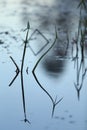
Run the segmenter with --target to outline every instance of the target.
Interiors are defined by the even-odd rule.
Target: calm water
[[[87,130],[87,106],[86,102],[87,92],[87,72],[86,74],[87,62],[86,58],[87,56],[87,33],[85,36],[84,63],[81,64],[81,49],[79,45],[78,59],[77,57],[76,60],[72,60],[72,43],[74,38],[74,41],[78,30],[79,19],[80,13],[79,15],[79,10],[77,7],[79,3],[79,0],[34,0],[35,1],[27,0],[18,0],[20,1],[12,0],[1,0],[0,3],[0,75],[1,73],[0,80],[0,130],[14,129],[19,130],[19,129],[24,130],[36,130],[34,129],[41,130]],[[25,99],[26,105],[26,111],[27,119],[32,123],[30,124],[21,121],[24,117],[23,105],[22,96],[20,73],[19,74],[11,86],[9,88],[9,85],[16,73],[16,67],[12,61],[10,56],[14,59],[19,68],[21,67],[21,63],[23,51],[24,46],[23,41],[27,33],[22,31],[25,29],[29,20],[30,24],[30,30],[29,37],[31,38],[28,46],[26,52],[23,72],[24,80]],[[42,90],[36,81],[32,73],[33,68],[38,60],[43,54],[52,44],[54,40],[55,36],[55,24],[57,29],[58,35],[58,39],[53,47],[43,58],[36,68],[35,73],[41,85],[49,92],[53,99],[57,96],[57,100],[59,100],[63,97],[62,101],[57,105],[55,109],[53,118],[51,118],[52,108],[52,103],[50,99],[46,93]],[[87,21],[87,14],[83,9],[82,19],[86,18]],[[80,96],[78,101],[78,97],[76,87],[78,90],[81,86]],[[73,58],[76,53],[76,49],[74,44]],[[67,39],[69,37],[69,45]],[[35,31],[35,29],[39,29]]]

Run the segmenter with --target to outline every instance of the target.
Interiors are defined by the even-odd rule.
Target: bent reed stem
[[[53,43],[50,47],[39,59],[36,63],[32,71],[32,73],[36,81],[40,87],[48,96],[52,102],[53,106],[52,111],[52,118],[54,114],[55,106],[64,98],[62,98],[58,101],[56,103],[56,99],[55,102],[52,97],[49,93],[40,83],[35,73],[35,71],[38,65],[42,59],[52,48],[56,42],[56,41],[58,38],[56,28],[55,26],[55,33],[56,35]]]

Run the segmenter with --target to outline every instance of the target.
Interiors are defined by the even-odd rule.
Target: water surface
[[[81,53],[79,45],[79,54],[78,62],[72,59],[72,44],[73,40],[77,34],[80,15],[77,7],[79,3],[79,0],[61,0],[47,0],[49,1],[43,0],[38,0],[34,1],[28,0],[18,0],[20,1],[12,0],[1,0],[0,3],[0,75],[1,73],[0,80],[0,129],[7,130],[7,129],[28,130],[28,129],[35,130],[35,129],[42,130],[78,130],[76,129],[83,130],[87,130],[87,118],[86,113],[87,107],[86,102],[87,90],[86,86],[87,78],[87,74],[83,73],[87,67],[87,59],[86,61],[87,54],[86,49],[87,51],[87,40],[85,40],[85,45],[84,66],[82,71],[82,64],[80,70]],[[9,88],[9,84],[12,80],[16,73],[15,72],[16,68],[14,64],[10,58],[11,55],[20,69],[24,45],[23,42],[27,33],[22,31],[25,29],[29,20],[30,26],[30,31],[29,35],[31,38],[30,43],[27,47],[25,58],[23,74],[24,76],[24,87],[25,91],[26,111],[27,117],[31,123],[31,125],[22,121],[24,118],[23,106],[22,101],[21,85],[20,74],[17,77],[13,83]],[[36,81],[32,73],[33,68],[38,60],[43,54],[52,44],[54,40],[55,36],[55,24],[57,29],[58,35],[58,39],[53,47],[41,61],[38,65],[35,72],[41,85],[49,92],[54,100],[57,95],[57,100],[61,99],[63,96],[63,100],[57,105],[55,109],[53,118],[51,118],[52,108],[52,103],[48,96],[40,87]],[[75,87],[75,83],[76,85],[78,80],[79,84],[77,87],[81,87],[80,86],[83,81],[82,87],[80,94],[79,101],[78,98],[77,91]],[[83,10],[82,18],[86,18],[87,15],[85,11]],[[74,47],[73,57],[76,53],[76,48]],[[82,81],[82,75],[85,74],[84,79]],[[69,44],[68,46],[67,35],[69,39]],[[35,28],[39,30],[34,33]],[[78,76],[78,70],[81,71]]]

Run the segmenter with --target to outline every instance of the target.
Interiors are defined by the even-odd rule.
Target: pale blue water
[[[0,3],[0,130],[20,130],[18,129],[25,130],[59,130],[87,130],[87,106],[86,102],[87,94],[87,89],[86,85],[87,81],[87,73],[85,76],[80,94],[80,99],[78,102],[77,93],[74,85],[74,81],[76,83],[77,74],[76,65],[74,69],[74,61],[72,61],[71,48],[71,43],[69,46],[66,57],[65,54],[66,49],[66,44],[67,28],[69,34],[70,40],[70,44],[77,31],[78,22],[79,18],[79,12],[77,8],[79,1],[71,1],[67,0],[65,1],[47,0],[49,1],[43,0],[39,1],[39,0],[34,1],[29,0],[25,1],[21,0],[17,1],[13,0],[4,1],[6,0],[1,0]],[[16,70],[15,66],[9,57],[12,55],[20,69],[21,64],[21,60],[23,51],[23,40],[25,36],[25,32],[22,31],[22,29],[26,29],[27,21],[29,21],[31,27],[29,37],[37,27],[42,34],[46,37],[49,42],[43,50],[35,56],[30,48],[28,46],[26,52],[24,68],[24,87],[25,91],[26,111],[27,117],[32,124],[25,123],[21,121],[24,117],[22,99],[21,86],[20,73],[10,88],[9,84],[15,75],[15,70]],[[50,52],[44,57],[38,66],[35,72],[39,80],[42,85],[51,95],[55,99],[56,95],[58,100],[63,97],[63,100],[57,105],[55,109],[53,118],[51,118],[52,106],[52,102],[43,90],[39,86],[35,80],[33,75],[32,70],[37,61],[40,57],[50,46],[54,42],[55,33],[54,24],[57,24],[58,33],[59,39],[56,44],[56,46],[52,48]],[[30,41],[30,45],[35,52],[38,52],[40,48],[42,48],[46,41],[39,35],[39,42],[37,37],[34,41],[34,39]],[[86,58],[87,56],[86,49],[87,51],[86,44],[85,49],[85,63],[84,68],[87,68],[87,62]],[[79,53],[79,63],[81,58],[80,51]],[[28,66],[28,74],[25,72]],[[81,72],[80,76],[79,85],[81,81]],[[40,47],[40,38],[42,44]],[[86,17],[86,14],[83,15]]]

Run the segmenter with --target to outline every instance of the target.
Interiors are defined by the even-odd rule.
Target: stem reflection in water
[[[14,59],[10,56],[11,59],[16,67],[16,74],[12,81],[10,82],[9,86],[11,86],[19,74],[20,71],[21,81],[21,85],[22,95],[23,106],[24,114],[24,120],[22,121],[27,122],[30,124],[30,123],[26,116],[26,110],[25,99],[24,86],[23,72],[24,66],[24,62],[26,51],[27,44],[29,41],[28,34],[29,36],[29,32],[30,26],[28,21],[27,28],[23,31],[27,31],[25,40],[24,41],[24,47],[22,59],[21,68],[19,71],[19,68]]]

